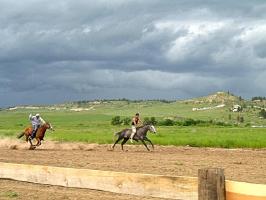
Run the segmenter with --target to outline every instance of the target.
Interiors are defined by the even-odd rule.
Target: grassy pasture
[[[13,138],[29,124],[28,117],[29,113],[41,113],[44,119],[52,123],[56,131],[53,133],[48,132],[47,136],[50,140],[65,141],[78,141],[82,142],[106,144],[113,143],[113,134],[127,126],[113,126],[110,124],[112,117],[118,115],[122,117],[131,117],[136,111],[141,112],[142,118],[152,116],[159,120],[165,118],[172,118],[176,119],[183,118],[189,118],[205,120],[215,120],[233,123],[238,114],[230,112],[228,107],[220,109],[209,110],[192,112],[192,108],[196,106],[190,103],[178,102],[164,103],[157,101],[149,101],[130,103],[123,101],[112,101],[104,104],[90,105],[86,105],[87,108],[93,107],[92,110],[79,112],[70,111],[69,109],[54,111],[45,109],[35,110],[20,109],[15,111],[0,111],[0,137],[9,137]],[[224,127],[214,126],[203,127],[195,126],[184,127],[182,126],[156,126],[158,135],[149,134],[149,136],[155,144],[164,145],[170,145],[183,146],[185,145],[203,147],[245,148],[266,148],[266,128],[252,128],[249,126],[245,126],[246,123],[262,125],[265,123],[264,120],[258,118],[256,112],[247,112],[242,114],[246,122],[239,126]],[[197,107],[210,106],[209,104],[203,105],[202,104]],[[228,119],[229,113],[233,119]]]

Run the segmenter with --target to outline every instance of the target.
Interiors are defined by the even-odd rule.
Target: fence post
[[[226,199],[225,194],[225,181],[224,170],[219,168],[206,168],[202,169],[198,169],[198,200],[224,200]]]

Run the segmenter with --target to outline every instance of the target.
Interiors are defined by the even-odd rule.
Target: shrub
[[[151,117],[150,121],[152,125],[156,125],[158,123],[155,118],[156,117]]]
[[[227,126],[227,124],[223,122],[217,121],[219,122],[214,123],[218,126]]]
[[[159,125],[164,126],[173,126],[175,124],[174,120],[169,119],[165,119],[165,120],[159,122]]]
[[[149,124],[156,125],[158,123],[155,118],[156,117],[150,117],[152,118],[146,117],[145,116],[143,124],[144,123],[145,124]]]
[[[149,117],[145,117],[143,121],[144,124],[149,124],[150,122],[150,121]]]
[[[252,125],[250,123],[246,123],[245,127],[250,127]]]
[[[187,119],[183,122],[183,126],[187,126],[196,125],[196,121],[192,119]]]
[[[120,120],[120,116],[116,116],[112,118],[111,123],[113,125],[118,125],[122,124],[123,121]]]
[[[213,125],[222,126],[232,126],[232,124],[224,122],[219,122],[221,121],[216,122],[212,120],[207,120],[209,121],[203,120],[197,120],[190,118],[189,118],[182,121],[175,121],[171,119],[166,119],[157,123],[160,126],[171,126],[175,125],[180,126],[198,126],[205,127]]]
[[[130,125],[131,119],[128,117],[127,117],[123,119],[122,120],[123,125]]]
[[[174,123],[178,126],[183,126],[183,122],[181,121],[177,121]]]

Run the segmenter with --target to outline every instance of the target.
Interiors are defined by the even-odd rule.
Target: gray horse
[[[139,141],[140,140],[144,145],[149,152],[150,150],[145,142],[146,141],[148,141],[151,145],[154,150],[154,147],[150,139],[147,138],[147,132],[150,131],[154,133],[156,133],[156,130],[154,126],[152,125],[143,125],[145,126],[138,127],[136,132],[133,138],[135,141]],[[132,130],[132,129],[125,129],[115,134],[118,138],[114,144],[113,144],[112,148],[113,150],[115,146],[120,140],[124,139],[123,140],[121,144],[122,150],[124,150],[123,147],[123,145],[129,140]]]

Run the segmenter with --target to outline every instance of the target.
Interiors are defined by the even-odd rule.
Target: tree
[[[266,117],[266,113],[265,109],[262,109],[259,113],[259,115],[265,119]]]
[[[244,117],[242,116],[240,116],[239,121],[241,123],[245,122],[244,121]]]
[[[262,97],[258,96],[259,97],[252,97],[252,101],[256,101],[257,100],[261,101],[266,100],[266,97]]]

